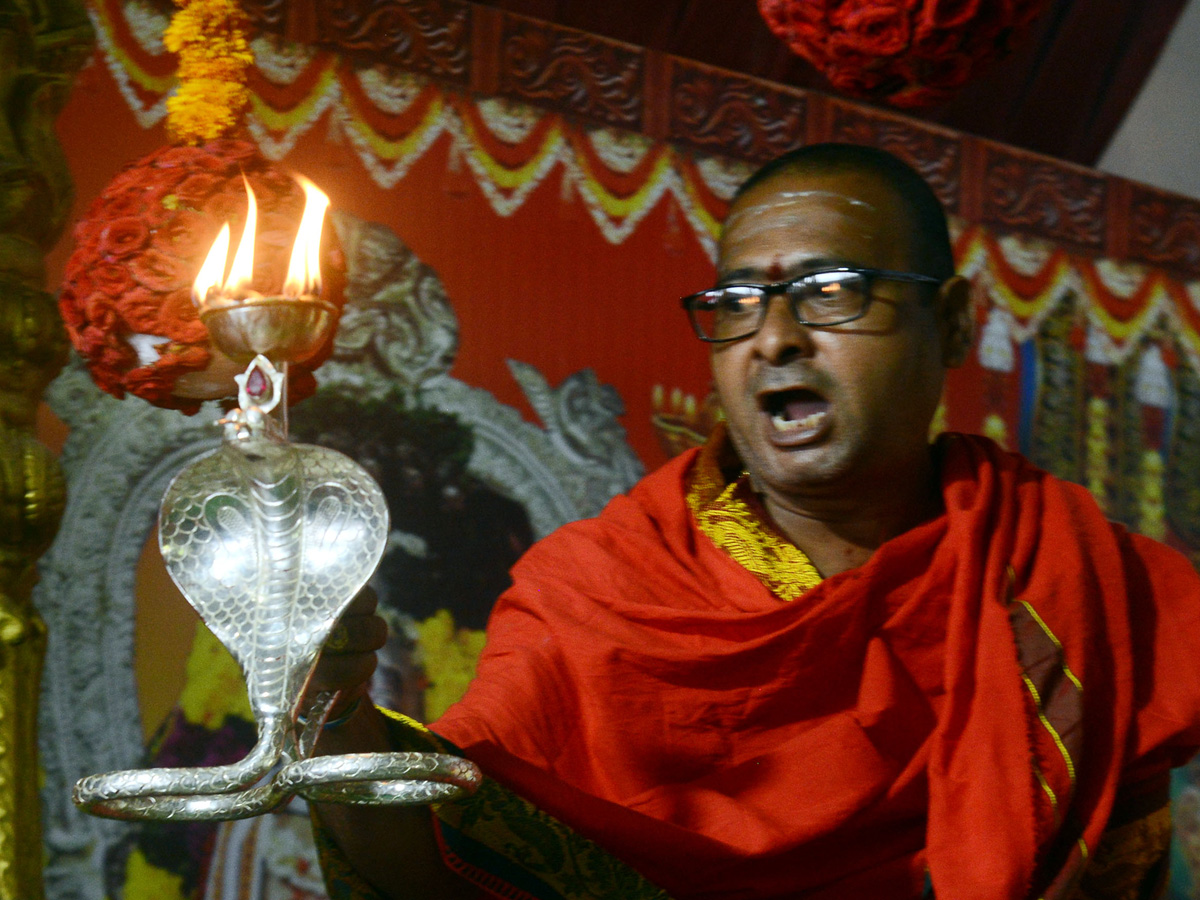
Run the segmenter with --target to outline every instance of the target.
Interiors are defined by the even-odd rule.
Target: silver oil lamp
[[[266,296],[251,289],[256,213],[253,193],[247,183],[249,209],[243,234],[228,276],[222,281],[229,245],[229,225],[223,228],[195,282],[192,295],[215,347],[246,369],[236,377],[239,405],[216,424],[224,429],[222,444],[181,471],[167,488],[160,510],[159,543],[168,571],[185,597],[242,668],[257,729],[257,743],[240,763],[211,767],[132,770],[87,776],[76,783],[73,800],[86,812],[111,818],[192,821],[247,818],[274,810],[298,795],[310,800],[364,804],[417,804],[445,800],[475,790],[482,776],[472,763],[450,755],[396,752],[313,757],[313,746],[337,696],[320,693],[302,710],[305,689],[322,647],[343,611],[372,574],[385,548],[389,529],[387,508],[381,489],[366,471],[349,457],[327,448],[287,441],[287,364],[308,360],[325,342],[338,317],[336,306],[320,298],[319,245],[327,197],[308,181],[302,181],[308,199],[282,293]]]

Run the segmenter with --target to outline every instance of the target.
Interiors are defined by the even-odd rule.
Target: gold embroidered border
[[[670,900],[667,893],[587,839],[492,779],[485,779],[477,794],[433,806],[440,822],[491,854],[488,864],[497,866],[497,872],[485,871],[447,847],[446,864],[493,896],[515,900],[620,898],[624,900]],[[313,811],[314,833],[327,890],[331,900],[384,900],[383,896],[358,874]],[[402,714],[379,708],[389,720],[388,732],[394,750],[421,752],[445,752],[449,749],[424,725]],[[508,879],[520,873],[524,888],[515,887]]]
[[[718,462],[720,453],[727,448],[725,430],[719,426],[702,449],[689,475],[686,497],[688,505],[700,529],[712,542],[759,579],[771,592],[784,601],[791,601],[821,582],[822,577],[804,553],[767,524],[748,502],[746,494],[750,489],[746,475],[728,482]]]

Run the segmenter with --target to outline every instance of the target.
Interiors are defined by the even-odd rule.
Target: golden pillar
[[[62,365],[68,347],[53,296],[45,290],[44,257],[62,230],[71,205],[71,177],[56,140],[54,122],[66,99],[74,75],[90,51],[92,34],[82,3],[59,0],[0,0],[0,189],[0,900],[37,900],[43,896],[41,865],[42,858],[36,734],[38,693],[45,648],[45,627],[30,602],[38,557],[47,549],[58,527],[64,504],[64,486],[57,460],[33,435],[35,415],[43,390]]]

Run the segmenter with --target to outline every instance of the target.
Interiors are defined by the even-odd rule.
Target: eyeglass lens
[[[782,289],[788,296],[792,312],[800,323],[815,325],[830,325],[850,321],[862,315],[868,297],[867,278],[859,272],[818,272],[789,283]],[[714,340],[730,340],[749,335],[758,330],[765,316],[770,294],[777,292],[753,285],[733,285],[708,291],[696,297],[689,307],[695,327],[704,337]]]

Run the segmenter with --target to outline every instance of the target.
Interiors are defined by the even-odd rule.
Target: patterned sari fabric
[[[1200,746],[1200,580],[1181,556],[1108,523],[1083,489],[1056,480],[980,438],[948,435],[938,445],[946,513],[883,545],[865,566],[821,581],[770,526],[739,470],[722,471],[722,439],[661,469],[595,519],[566,527],[531,551],[514,569],[515,585],[496,606],[478,676],[464,699],[433,726],[505,788],[437,815],[449,862],[493,897],[638,897],[654,883],[676,898],[846,897],[917,898],[927,889],[954,898],[1141,897],[1165,850],[1164,773]],[[608,878],[598,856],[571,851],[569,841],[585,839],[640,872],[649,883]],[[516,842],[488,838],[497,820]],[[555,880],[544,875],[555,867],[575,867]]]
[[[602,897],[623,900],[670,900],[665,893],[602,849],[493,780],[487,779],[471,798],[434,807],[434,821],[446,865],[480,887],[480,897],[498,897],[513,900],[567,900]],[[323,872],[331,900],[382,900],[381,895],[355,872],[314,815],[314,834]],[[396,712],[382,710],[388,717],[392,744],[399,751],[450,753],[457,752],[422,725]]]

